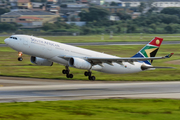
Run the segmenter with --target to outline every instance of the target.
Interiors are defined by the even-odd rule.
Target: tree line
[[[111,15],[110,14],[106,9],[92,6],[87,10],[82,11],[79,15],[81,17],[81,21],[85,21],[88,23],[84,26],[80,27],[78,27],[74,25],[65,25],[64,23],[60,22],[55,23],[54,27],[52,27],[54,25],[48,24],[50,23],[44,25],[42,29],[46,31],[72,31],[72,32],[76,31],[81,33],[82,34],[93,34],[110,33],[111,31],[114,33],[156,33],[160,34],[167,33],[180,33],[180,8],[174,7],[165,8],[159,13],[153,13],[152,10],[156,8],[151,8],[147,13],[143,14],[142,14],[138,17],[132,20],[131,15],[130,15],[122,11],[114,14],[120,18],[120,21],[110,21],[107,16]],[[47,29],[47,25],[51,26],[51,28]]]
[[[69,25],[59,19],[57,22],[53,23],[45,23],[41,29],[41,31],[48,32],[77,32],[81,34],[92,34],[111,33],[109,32],[118,33],[156,33],[160,34],[167,33],[179,33],[180,31],[180,8],[172,8],[174,7],[165,8],[159,13],[154,13],[150,10],[146,13],[142,14],[138,17],[134,19],[132,19],[130,15],[122,11],[114,14],[115,15],[119,17],[121,19],[118,21],[110,21],[107,17],[111,14],[105,9],[100,7],[90,6],[88,10],[84,10],[78,15],[81,19],[81,21],[85,21],[88,23],[84,26],[80,27],[73,24]],[[17,24],[1,23],[0,24],[0,32],[16,31],[17,30],[19,26]]]

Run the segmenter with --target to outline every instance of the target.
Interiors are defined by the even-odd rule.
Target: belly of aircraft
[[[100,70],[96,70],[98,71],[106,73],[115,74],[121,74],[130,73],[134,73],[142,71],[140,66],[143,64],[141,64],[137,62],[138,63],[131,64],[127,62],[123,63],[122,65],[115,63],[112,64],[114,65],[111,65],[104,63],[102,69]]]

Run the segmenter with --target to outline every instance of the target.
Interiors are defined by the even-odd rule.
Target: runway
[[[76,46],[80,46],[93,45],[145,45],[149,42],[96,42],[92,43],[65,43],[67,44]],[[163,41],[162,45],[163,44],[180,44],[180,41]]]
[[[81,46],[94,45],[145,45],[149,42],[94,42],[90,43],[65,43],[65,44],[77,46]],[[163,44],[180,44],[180,41],[163,41],[162,45]],[[5,44],[0,44],[0,47],[9,47]]]
[[[0,78],[0,102],[17,102],[26,101],[30,102],[40,100],[45,101],[62,100],[66,100],[89,99],[94,99],[115,98],[165,98],[180,99],[180,82],[115,82],[93,81],[84,81],[62,80],[57,80],[41,79],[19,78],[7,77],[4,77]]]

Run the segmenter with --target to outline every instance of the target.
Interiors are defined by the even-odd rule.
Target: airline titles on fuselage
[[[57,43],[49,42],[51,41],[42,40],[34,38],[31,37],[31,43],[39,44],[43,45],[47,45],[56,47],[60,47],[61,46]]]

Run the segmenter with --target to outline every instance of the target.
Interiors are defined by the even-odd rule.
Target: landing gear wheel
[[[18,52],[18,61],[22,61],[24,59],[22,57],[23,53],[22,52]]]
[[[69,74],[69,78],[73,78],[73,74]]]
[[[95,80],[95,76],[91,76],[87,77],[90,78],[88,79],[94,81]]]
[[[65,74],[69,74],[70,71],[68,70],[62,70],[62,73]]]
[[[66,77],[69,78],[69,74],[66,74]]]
[[[90,72],[85,71],[84,74],[86,76],[91,76],[92,73]]]
[[[66,70],[62,70],[62,73],[65,74],[66,74]]]
[[[18,57],[18,61],[22,61],[24,59],[22,57]]]
[[[84,72],[84,75],[87,76],[88,76],[88,72]]]
[[[73,74],[66,74],[66,77],[69,78],[73,78]]]
[[[91,78],[94,82],[95,78],[96,80],[95,76],[91,76]]]

